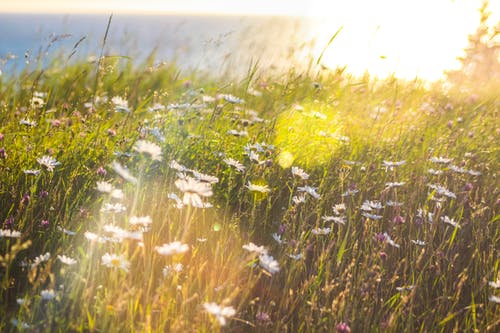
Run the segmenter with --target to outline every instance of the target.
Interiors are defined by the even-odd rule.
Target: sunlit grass
[[[251,77],[231,85],[219,80],[179,72],[173,65],[156,65],[153,60],[135,67],[128,59],[108,58],[103,61],[96,81],[96,63],[53,64],[43,70],[30,68],[10,78],[0,77],[0,167],[2,171],[0,190],[2,233],[0,238],[1,330],[108,332],[218,331],[224,326],[229,331],[391,331],[495,331],[498,327],[499,309],[496,301],[499,272],[498,184],[496,180],[498,100],[491,94],[460,93],[437,86],[425,87],[419,82],[350,77],[340,72],[312,74],[289,73],[287,77]]]

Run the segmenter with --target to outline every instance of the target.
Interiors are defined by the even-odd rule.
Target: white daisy
[[[161,246],[156,246],[155,249],[160,255],[169,256],[177,254],[181,254],[186,252],[189,250],[189,246],[178,241],[174,241],[174,242],[166,244],[164,244]]]
[[[331,233],[331,228],[325,227],[327,228],[315,228],[311,230],[311,234],[312,233],[316,235],[329,235],[327,234]]]
[[[74,259],[64,255],[58,255],[57,258],[63,263],[67,265],[73,265],[77,263],[77,260]]]
[[[453,159],[452,158],[440,157],[432,157],[428,160],[430,161],[437,164],[446,164],[450,163]]]
[[[152,160],[162,161],[162,152],[160,147],[154,143],[144,140],[138,140],[134,145],[133,149],[139,153],[144,153],[150,155]]]
[[[45,167],[49,171],[53,171],[55,166],[60,165],[60,162],[59,162],[54,158],[50,156],[45,155],[40,158],[37,159],[37,162],[41,165]]]
[[[257,192],[266,193],[270,192],[270,189],[268,185],[263,185],[253,184],[249,181],[247,186],[246,186],[250,191]]]
[[[97,185],[96,188],[99,192],[106,193],[111,193],[113,190],[113,186],[111,183],[104,181],[99,181],[95,184]]]
[[[41,295],[42,300],[51,300],[55,298],[56,296],[55,291],[52,289],[45,289],[47,290],[42,290],[40,295]]]
[[[104,203],[103,207],[101,208],[101,212],[112,213],[121,213],[126,211],[126,207],[123,204],[119,203],[111,204],[113,203]]]
[[[302,169],[294,166],[294,167],[291,168],[292,175],[301,178],[302,180],[306,180],[309,179],[309,175]]]
[[[250,252],[254,252],[260,254],[265,254],[267,253],[267,249],[263,246],[258,246],[255,244],[251,242],[247,244],[242,246],[242,248]]]
[[[237,171],[242,172],[245,170],[245,166],[238,161],[234,159],[230,158],[227,158],[223,160],[227,165],[234,167]]]
[[[0,238],[6,237],[7,238],[19,238],[21,237],[21,233],[18,231],[7,229],[0,229]]]
[[[457,228],[461,228],[461,226],[452,218],[447,217],[449,216],[443,216],[439,219],[445,223]]]
[[[225,326],[227,322],[226,320],[231,317],[232,317],[236,314],[236,310],[232,307],[225,307],[218,305],[215,303],[205,303],[203,304],[205,311],[206,311],[211,314],[214,315],[219,322],[221,326]]]
[[[119,268],[127,272],[129,271],[130,263],[123,255],[119,255],[106,253],[102,256],[101,261],[102,264],[107,267],[114,268]]]
[[[208,197],[213,195],[210,183],[200,182],[190,177],[185,178],[187,179],[180,179],[176,180],[175,184],[179,190],[180,190],[184,193],[183,200],[183,204],[188,205],[199,208],[203,208],[205,207],[200,197]]]
[[[266,253],[263,253],[259,255],[259,265],[267,271],[272,274],[273,274],[279,271],[279,263],[271,256]]]
[[[150,216],[136,217],[138,216],[132,216],[129,220],[129,224],[135,226],[140,225],[138,226],[148,227],[152,224],[152,220]]]
[[[317,188],[306,185],[306,186],[301,187],[297,187],[297,190],[300,192],[304,192],[312,196],[313,198],[318,199],[320,198],[320,195],[321,194],[317,193]]]

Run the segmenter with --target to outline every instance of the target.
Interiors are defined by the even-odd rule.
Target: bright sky
[[[437,79],[444,69],[454,68],[458,65],[456,58],[467,44],[467,37],[477,26],[479,17],[477,12],[482,0],[299,0],[81,0],[0,0],[0,12],[52,12],[71,13],[76,12],[153,13],[158,14],[162,12],[177,13],[220,14],[262,14],[303,15],[317,17],[317,24],[312,34],[320,40],[319,45],[325,45],[328,40],[339,27],[343,26],[343,30],[324,55],[323,64],[330,67],[346,64],[352,72],[361,73],[368,68],[371,73],[383,76],[396,71],[397,76],[411,78],[416,75],[430,79]],[[498,22],[500,11],[500,1],[492,0],[489,8],[493,13],[493,22]],[[315,52],[319,54],[322,50],[318,48]]]

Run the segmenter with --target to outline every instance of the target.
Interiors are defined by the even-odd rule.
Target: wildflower
[[[133,176],[131,174],[128,170],[128,169],[124,167],[119,163],[115,161],[114,161],[111,166],[115,172],[125,180],[129,182],[134,184],[137,183],[137,179]]]
[[[386,202],[386,205],[390,207],[400,207],[404,204],[400,202],[397,202],[389,200],[389,201]]]
[[[281,235],[277,234],[278,233],[274,233],[271,235],[276,242],[281,245],[284,244],[286,244],[286,241],[282,240]]]
[[[468,170],[467,173],[473,176],[480,176],[481,174],[481,172],[473,170]]]
[[[322,220],[326,222],[330,222],[331,221],[335,223],[345,225],[346,221],[347,220],[345,216],[322,216]]]
[[[45,219],[43,220],[42,220],[40,224],[42,227],[46,227],[49,226],[49,221]]]
[[[124,194],[122,190],[120,189],[113,189],[110,194],[111,197],[119,200],[124,198]]]
[[[232,317],[236,314],[236,310],[232,307],[225,307],[218,305],[215,303],[205,303],[203,304],[205,311],[206,311],[211,314],[214,315],[219,322],[221,326],[225,326],[227,322],[225,321],[229,318]]]
[[[357,193],[359,192],[359,190],[354,188],[355,189],[350,189],[350,187],[347,191],[342,194],[342,197],[352,196]]]
[[[45,166],[48,171],[53,171],[55,166],[60,165],[60,162],[59,162],[54,158],[53,157],[44,155],[40,158],[37,159],[37,161],[40,165]]]
[[[420,246],[425,246],[426,244],[426,242],[424,241],[418,240],[419,239],[415,240],[411,240],[412,243],[417,245]]]
[[[417,212],[417,217],[424,219],[426,218],[430,224],[431,223],[433,222],[434,214],[430,212],[429,212],[425,209],[423,209],[419,208]]]
[[[217,177],[201,173],[195,170],[191,170],[195,179],[199,181],[205,182],[207,183],[214,184],[219,182],[219,178]]]
[[[242,172],[245,170],[245,166],[238,161],[231,158],[227,158],[223,160],[227,165],[234,167],[237,171]]]
[[[270,192],[270,189],[268,185],[261,185],[253,184],[249,181],[247,186],[246,186],[250,191],[257,192],[266,193]]]
[[[175,200],[176,202],[175,207],[179,209],[182,209],[184,206],[184,204],[178,195],[174,193],[168,193],[167,197],[170,199]]]
[[[38,176],[40,174],[41,170],[37,169],[26,169],[28,170],[23,170],[24,173],[28,175]]]
[[[365,200],[361,207],[361,210],[366,211],[372,211],[373,209],[378,210],[384,208],[381,203],[377,201],[373,201]]]
[[[258,312],[256,315],[256,320],[260,322],[265,323],[270,322],[270,315],[265,312]]]
[[[467,191],[468,192],[472,190],[473,188],[473,184],[471,183],[466,183],[464,186],[464,191]]]
[[[393,241],[392,238],[385,232],[384,231],[385,241],[386,243],[394,247],[399,248],[400,246],[399,244],[395,243],[394,239]]]
[[[97,185],[96,189],[100,192],[105,193],[111,193],[113,190],[113,186],[111,183],[104,181],[98,181],[96,185]]]
[[[451,219],[447,216],[442,216],[440,219],[445,223],[457,228],[461,228],[461,227],[452,217]]]
[[[162,153],[161,148],[157,145],[151,142],[144,140],[138,140],[134,145],[133,149],[139,153],[144,153],[150,155],[152,160],[156,160],[161,161],[162,159]]]
[[[344,203],[340,203],[342,204],[337,204],[333,206],[333,211],[335,215],[341,215],[346,209],[346,207]]]
[[[99,176],[104,176],[108,173],[107,172],[102,166],[98,168],[96,172]]]
[[[151,135],[152,135],[159,141],[163,143],[167,142],[165,137],[160,130],[156,127],[150,130]]]
[[[488,299],[489,299],[489,301],[499,304],[500,304],[500,297],[498,297],[494,295],[490,295]]]
[[[37,126],[37,122],[33,121],[32,121],[28,118],[23,118],[25,119],[21,119],[19,122],[20,125],[25,125],[29,127],[33,127]]]
[[[413,285],[408,286],[396,287],[396,290],[399,292],[409,291],[413,290],[415,286]]]
[[[21,237],[21,233],[18,231],[16,231],[8,229],[0,229],[0,238],[19,238]]]
[[[169,167],[180,172],[182,172],[191,171],[188,168],[178,163],[177,161],[173,160],[172,160],[169,165]]]
[[[113,204],[109,203],[105,203],[101,209],[101,212],[119,213],[127,211],[126,210],[126,208],[123,204],[119,203]]]
[[[16,327],[23,329],[28,329],[32,327],[27,323],[25,322],[20,322],[16,319],[15,318],[11,319],[11,324]],[[1,71],[0,73],[1,75]]]
[[[129,224],[135,226],[139,225],[144,227],[148,227],[152,224],[152,220],[150,216],[136,217],[138,216],[132,216],[129,221]]]
[[[318,199],[320,198],[320,194],[318,192],[317,194],[317,189],[318,188],[309,186],[305,186],[303,187],[299,187],[296,189],[300,192],[304,192],[312,196],[313,198]]]
[[[287,254],[287,256],[294,260],[300,260],[302,257],[302,255],[303,254],[299,253],[295,255],[291,254]]]
[[[154,112],[161,111],[165,109],[165,106],[161,104],[157,103],[156,103],[152,106],[148,107],[148,111],[150,112]]]
[[[489,280],[488,285],[491,287],[495,289],[496,289],[500,288],[500,281],[496,280],[498,281],[490,281]]]
[[[227,102],[234,104],[242,104],[246,102],[242,99],[237,97],[230,94],[221,94],[217,96],[219,97],[217,98],[225,100]]]
[[[447,164],[454,160],[452,158],[440,157],[431,157],[429,160],[434,163],[439,164]]]
[[[18,305],[22,305],[26,304],[26,299],[22,298],[18,298],[17,297],[16,302]]]
[[[463,173],[462,174],[467,172],[468,171],[464,168],[460,167],[450,164],[448,166],[449,170],[459,173]]]
[[[443,171],[441,170],[437,170],[430,168],[432,169],[428,169],[427,172],[433,175],[439,175],[443,174]]]
[[[129,239],[141,241],[143,240],[143,236],[142,232],[131,232],[114,225],[105,225],[104,227],[104,231],[112,234],[112,237],[120,242],[125,239]]]
[[[64,234],[72,236],[76,235],[76,232],[63,228],[59,226],[58,225],[58,230],[63,232]]]
[[[30,103],[33,108],[41,108],[45,105],[45,101],[40,97],[36,96],[33,96]]]
[[[26,203],[26,204],[30,202],[31,198],[29,194],[30,193],[24,193],[23,198],[22,196],[21,202],[22,204]]]
[[[112,98],[112,102],[115,106],[115,111],[118,112],[123,112],[130,113],[131,110],[129,109],[128,105],[128,101],[119,96],[115,96]]]
[[[400,166],[406,163],[406,161],[404,160],[395,162],[391,161],[388,161],[384,160],[383,162],[383,166],[386,168],[386,172],[389,168],[390,170],[394,169],[394,167]]]
[[[48,290],[48,289],[41,291],[41,296],[42,300],[51,300],[55,298],[56,296],[55,291],[52,289]]]
[[[292,198],[292,202],[296,205],[300,204],[301,203],[305,203],[306,199],[306,198],[305,194],[301,194],[297,196],[293,196]]]
[[[296,176],[302,179],[302,180],[306,180],[309,179],[309,175],[302,169],[298,167],[292,167],[291,170],[293,176]]]
[[[250,252],[255,252],[259,254],[265,254],[267,253],[267,249],[263,246],[258,246],[255,244],[251,242],[247,244],[242,246],[242,248]]]
[[[204,205],[201,199],[201,196],[206,197],[212,196],[213,192],[209,183],[199,182],[189,176],[185,179],[178,179],[175,183],[176,187],[184,193],[183,200],[183,204],[190,205],[194,207],[200,208],[204,208]]]
[[[266,253],[263,253],[259,255],[259,265],[267,271],[272,274],[273,274],[279,271],[279,263],[271,256]]]
[[[393,219],[393,223],[398,224],[404,224],[405,222],[405,218],[399,215],[396,215]]]
[[[155,249],[160,255],[168,256],[177,254],[181,254],[187,252],[189,248],[189,246],[178,241],[174,241],[174,242],[168,244],[164,244],[160,247],[156,246]]]
[[[107,267],[114,268],[119,268],[125,271],[126,272],[128,272],[130,266],[130,262],[122,255],[119,255],[106,253],[102,256],[101,261],[101,263]]]
[[[456,195],[455,194],[444,187],[438,184],[428,184],[428,187],[435,190],[437,194],[442,195],[447,197],[456,199]]]
[[[235,136],[248,136],[248,132],[244,130],[240,131],[234,130],[229,130],[228,129],[227,134]]]
[[[351,330],[347,323],[343,322],[342,322],[337,325],[336,326],[336,331],[339,333],[350,333],[351,331]]]
[[[405,185],[407,183],[405,182],[388,182],[384,185],[388,188],[400,187]]]
[[[50,259],[51,255],[49,252],[45,252],[47,253],[38,256],[34,259],[31,265],[31,268],[35,268],[41,264],[41,263],[46,262]]]
[[[325,227],[327,228],[315,228],[311,230],[311,234],[312,233],[316,235],[326,235],[330,233],[331,232],[331,228]]]
[[[5,148],[3,147],[1,148],[0,149],[0,158],[2,159],[6,159],[8,155],[6,152]]]
[[[173,265],[172,266],[168,265],[163,268],[162,271],[163,276],[166,277],[172,272],[176,273],[180,273],[183,271],[184,267],[182,263],[177,263]]]
[[[384,216],[374,214],[366,213],[368,212],[363,212],[361,215],[369,219],[374,220],[379,220]]]
[[[67,265],[73,265],[77,263],[77,260],[74,259],[66,256],[64,255],[58,255],[57,258],[63,263]]]

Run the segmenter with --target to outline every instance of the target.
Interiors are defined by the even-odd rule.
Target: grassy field
[[[37,332],[339,332],[492,332],[500,330],[499,209],[498,166],[499,110],[498,89],[473,93],[438,85],[426,86],[422,83],[350,77],[340,71],[263,77],[251,69],[243,81],[210,78],[198,73],[180,73],[174,65],[148,63],[134,66],[124,58],[103,58],[102,63],[88,62],[66,65],[55,62],[44,69],[27,69],[11,77],[0,76],[0,224],[0,331]]]

